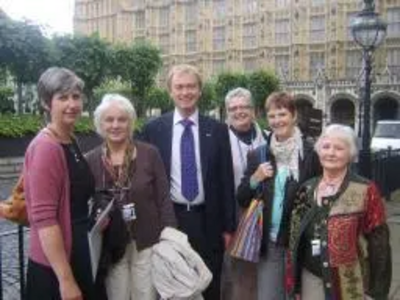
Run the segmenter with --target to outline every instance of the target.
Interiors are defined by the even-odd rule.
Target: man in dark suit
[[[224,249],[229,245],[232,234],[235,229],[235,215],[234,184],[231,153],[227,126],[215,120],[200,114],[197,107],[198,102],[201,96],[202,80],[196,68],[189,65],[179,65],[173,67],[169,73],[167,82],[170,95],[175,105],[175,110],[162,116],[146,125],[142,132],[142,139],[155,145],[159,150],[169,176],[171,196],[174,206],[179,228],[186,233],[192,246],[201,256],[213,274],[213,280],[204,294],[205,300],[220,300],[220,281]]]

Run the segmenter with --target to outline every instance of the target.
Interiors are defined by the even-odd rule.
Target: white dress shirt
[[[180,122],[184,119],[176,108],[173,117],[171,162],[171,198],[173,202],[188,205],[198,205],[204,203],[204,191],[201,165],[199,135],[199,114],[197,109],[191,116],[187,117],[193,122],[191,129],[193,133],[196,164],[197,168],[197,176],[199,191],[198,195],[194,200],[189,202],[182,194],[181,183],[181,158],[180,149],[181,137],[184,130],[184,126]]]

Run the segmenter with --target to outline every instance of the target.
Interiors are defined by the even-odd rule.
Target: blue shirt
[[[274,183],[274,191],[272,209],[271,225],[269,234],[270,240],[276,242],[280,228],[283,210],[283,205],[285,194],[285,186],[287,179],[289,176],[289,168],[285,167],[278,168]]]

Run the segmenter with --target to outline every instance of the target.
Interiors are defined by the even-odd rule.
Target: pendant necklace
[[[75,161],[78,163],[81,161],[81,158],[79,154],[78,153],[77,148],[79,149],[78,145],[77,144],[73,135],[69,135],[70,142],[66,143],[66,146],[70,152],[73,156]],[[65,141],[57,131],[53,128],[49,126],[45,127],[60,141]]]

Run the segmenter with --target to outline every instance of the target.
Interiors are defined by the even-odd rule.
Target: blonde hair
[[[203,85],[201,76],[199,70],[194,66],[187,64],[179,64],[181,65],[176,65],[171,68],[168,73],[167,78],[167,84],[168,90],[171,90],[171,86],[172,80],[174,75],[179,74],[188,74],[193,75],[196,77],[199,87],[200,91],[202,89],[202,85]]]

